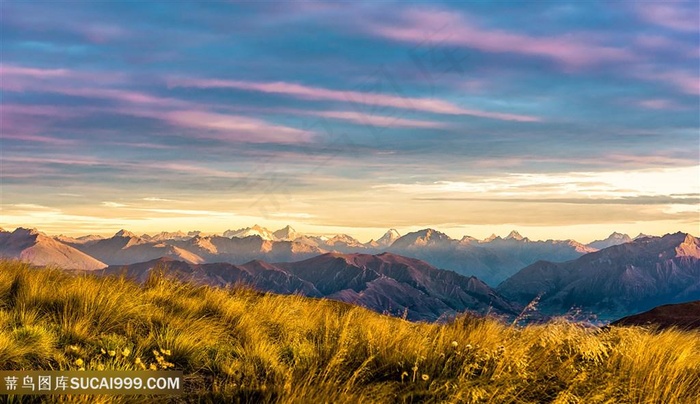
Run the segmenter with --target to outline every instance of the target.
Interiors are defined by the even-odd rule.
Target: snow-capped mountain
[[[328,239],[324,242],[326,248],[331,251],[335,251],[346,252],[350,250],[356,251],[365,249],[365,245],[358,240],[346,234],[339,234],[341,235],[336,235]]]
[[[480,241],[472,237],[465,236],[460,240],[455,240],[443,233],[432,229],[426,229],[410,233],[398,239],[389,247],[388,251],[407,256],[418,258],[441,268],[448,268],[466,276],[473,275],[490,285],[496,285],[526,266],[540,260],[547,259],[555,261],[563,261],[577,258],[584,254],[595,250],[571,240],[532,241],[513,230],[505,239],[496,235]]]
[[[381,248],[388,247],[390,246],[397,240],[401,237],[400,233],[395,229],[389,229],[383,236],[376,240],[374,246]]]
[[[195,234],[191,234],[180,231],[174,232],[162,232],[151,236],[147,234],[142,235],[141,238],[148,241],[157,241],[180,240],[186,240],[192,238]]]
[[[395,250],[408,249],[416,249],[424,247],[439,248],[447,248],[452,247],[458,242],[444,233],[429,228],[409,233],[395,240],[391,247]]]
[[[104,239],[104,237],[97,235],[88,235],[77,237],[72,237],[61,235],[53,237],[57,240],[65,244],[82,244],[95,242]]]
[[[633,240],[629,235],[616,232],[614,232],[605,239],[601,240],[597,240],[587,244],[588,247],[593,248],[599,250],[613,246],[622,244],[627,243],[633,241]]]
[[[236,230],[228,230],[223,233],[223,237],[234,238],[242,238],[254,236],[257,236],[265,240],[275,240],[276,238],[272,231],[269,230],[256,224],[251,227],[243,228]]]
[[[514,230],[513,229],[505,239],[506,240],[524,241],[528,241],[530,240],[526,238],[521,235],[516,231]]]

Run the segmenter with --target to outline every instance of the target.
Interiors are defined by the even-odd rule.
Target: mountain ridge
[[[155,267],[164,266],[167,273],[180,279],[218,286],[226,286],[239,283],[243,283],[266,292],[289,294],[299,293],[311,297],[322,297],[362,306],[379,312],[400,316],[404,314],[411,320],[433,321],[468,310],[484,314],[489,312],[512,316],[517,314],[519,307],[506,300],[486,284],[474,277],[465,277],[455,272],[436,268],[422,261],[389,253],[375,255],[326,253],[302,261],[279,263],[269,263],[259,260],[253,260],[241,265],[221,263],[196,264],[165,258],[129,265],[117,265],[106,268],[102,273],[110,275],[125,275],[144,283]]]

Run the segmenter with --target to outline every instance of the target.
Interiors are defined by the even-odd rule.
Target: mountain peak
[[[291,240],[289,241],[296,239],[299,235],[294,228],[293,228],[289,225],[288,225],[283,228],[273,232],[274,237],[279,240]]]
[[[133,238],[137,238],[139,237],[135,234],[131,232],[124,229],[119,230],[114,236],[115,237],[124,237]]]
[[[35,228],[27,228],[17,227],[12,233],[13,235],[20,236],[32,236],[43,235],[43,233],[39,231]]]
[[[496,235],[495,232],[488,237],[482,240],[482,242],[489,242],[493,241],[497,239],[501,239],[501,237]]]
[[[629,236],[629,235],[617,232],[614,232],[605,239],[601,240],[596,240],[586,245],[589,247],[594,248],[599,250],[613,246],[627,243],[633,241]]]
[[[700,258],[700,240],[687,233],[683,241],[676,249],[676,255],[680,257],[689,257]]]
[[[392,228],[385,233],[385,236],[398,237],[400,237],[400,234],[396,229]]]
[[[478,242],[478,239],[475,238],[471,236],[465,235],[460,239],[459,243],[463,245],[465,245],[470,244],[474,242]]]
[[[234,238],[243,238],[251,236],[258,236],[265,240],[274,240],[275,237],[271,231],[257,224],[251,227],[243,228],[236,230],[228,230],[223,233],[223,237]]]
[[[392,228],[387,231],[382,237],[377,240],[377,244],[381,246],[390,246],[395,241],[401,237],[401,236],[397,230]]]
[[[451,243],[456,241],[452,239],[446,234],[430,228],[426,228],[418,231],[409,233],[396,240],[392,245],[392,247],[401,248],[410,248],[422,246],[447,246],[453,244]]]
[[[515,230],[512,230],[509,234],[505,239],[508,240],[515,240],[520,241],[526,239]]]

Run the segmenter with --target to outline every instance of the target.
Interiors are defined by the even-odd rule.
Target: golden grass
[[[197,402],[374,403],[700,403],[700,333],[673,329],[659,332],[633,327],[602,329],[587,328],[561,320],[542,325],[514,327],[493,319],[464,316],[446,325],[407,322],[333,301],[258,293],[244,288],[216,289],[171,281],[156,273],[142,286],[123,279],[69,274],[56,269],[35,269],[17,262],[0,262],[0,369],[176,369],[185,371],[187,395],[172,400]],[[145,402],[156,398],[55,396],[52,402]]]

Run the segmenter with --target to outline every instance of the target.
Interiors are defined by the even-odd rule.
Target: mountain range
[[[346,234],[327,236],[305,235],[296,231],[290,225],[275,231],[256,225],[251,227],[227,231],[222,235],[205,235],[197,231],[185,232],[164,232],[154,235],[138,235],[122,229],[109,239],[93,235],[78,237],[56,236],[54,240],[79,251],[107,265],[118,265],[131,264],[166,257],[191,263],[212,263],[225,262],[233,264],[241,264],[257,259],[270,262],[297,261],[330,252],[376,254],[383,252],[390,252],[423,260],[436,267],[450,269],[466,276],[475,276],[494,287],[524,267],[540,260],[559,262],[573,259],[598,250],[595,246],[620,244],[633,239],[615,232],[608,239],[585,245],[572,240],[556,240],[534,241],[522,236],[514,231],[504,238],[494,235],[482,241],[466,235],[458,241],[435,229],[426,229],[401,235],[393,228],[375,240],[364,243]],[[63,266],[70,266],[71,259],[51,260],[52,255],[41,257],[32,256],[35,263],[54,263]],[[16,256],[11,254],[4,254],[0,245],[0,255]]]
[[[323,236],[302,235],[289,226],[273,232],[258,226],[228,232],[239,236],[204,235],[199,232],[178,232],[139,236],[123,229],[108,239],[92,235],[74,238],[62,236],[51,237],[34,229],[19,228],[11,232],[0,230],[0,257],[18,259],[38,265],[56,265],[64,268],[93,271],[104,269],[108,274],[124,270],[140,280],[155,265],[167,262],[177,276],[219,286],[244,282],[265,291],[332,298],[396,314],[398,310],[408,310],[412,319],[433,319],[466,309],[482,312],[489,307],[496,313],[507,314],[537,298],[541,315],[559,315],[575,308],[607,320],[643,311],[659,305],[700,299],[700,242],[693,235],[678,233],[658,237],[641,235],[634,238],[618,233],[586,245],[570,240],[533,241],[514,232],[503,238],[495,235],[483,240],[466,236],[458,241],[432,228],[401,235],[393,228],[375,241],[363,243],[347,235]]]

